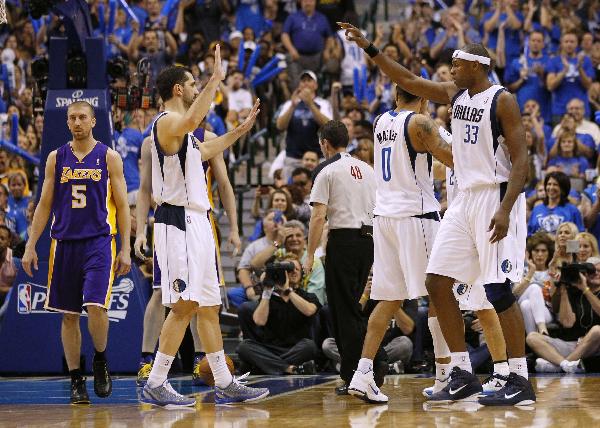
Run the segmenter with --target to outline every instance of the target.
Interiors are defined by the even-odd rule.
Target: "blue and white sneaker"
[[[482,393],[482,387],[476,376],[471,373],[456,366],[455,365],[450,373],[448,384],[440,391],[431,395],[428,400],[442,403],[465,400],[476,400],[478,396]]]
[[[384,404],[388,402],[388,397],[380,391],[374,379],[374,374],[372,370],[365,374],[359,370],[356,370],[348,387],[348,393],[363,400],[368,403],[375,404]]]
[[[148,384],[145,385],[141,392],[140,400],[141,402],[169,409],[178,409],[178,408],[194,406],[196,402],[195,398],[190,398],[180,394],[173,389],[167,379],[163,384],[155,388],[150,388]]]
[[[503,388],[508,380],[508,376],[504,376],[494,372],[493,374],[484,381],[482,385],[483,391],[483,395],[493,395],[498,391]]]
[[[504,387],[492,395],[486,396],[479,399],[480,404],[488,406],[526,406],[534,404],[536,401],[536,396],[532,386],[528,379],[511,372]]]
[[[255,388],[246,386],[244,380],[250,373],[246,373],[238,378],[234,377],[230,385],[223,389],[215,386],[215,405],[221,405],[245,402],[251,402],[259,400],[269,395],[270,391],[266,388]]]
[[[441,390],[447,385],[449,381],[449,377],[445,377],[447,378],[441,380],[436,378],[433,386],[429,387],[423,389],[422,394],[424,397],[428,398],[436,392]]]

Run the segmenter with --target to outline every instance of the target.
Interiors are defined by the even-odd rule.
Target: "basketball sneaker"
[[[166,380],[163,384],[155,388],[151,388],[148,384],[145,385],[141,393],[140,400],[141,402],[169,409],[177,409],[177,408],[193,406],[197,403],[194,398],[190,398],[178,393],[173,389],[168,380]]]
[[[245,402],[251,402],[259,400],[269,395],[269,390],[266,388],[255,388],[246,386],[244,380],[250,373],[246,373],[238,378],[234,376],[232,382],[225,388],[220,388],[215,385],[215,405],[221,405]]]
[[[108,365],[106,360],[100,360],[98,361],[94,360],[93,363],[94,385],[94,391],[97,396],[103,398],[109,397],[112,392],[112,381],[108,369]]]
[[[348,388],[348,393],[363,400],[368,403],[375,404],[383,404],[388,402],[388,397],[381,392],[374,379],[374,374],[372,370],[365,374],[359,370],[356,370]]]
[[[498,391],[504,387],[509,377],[501,375],[497,373],[494,373],[484,381],[482,385],[484,395],[491,395]]]
[[[444,378],[446,379],[441,379],[441,380],[436,378],[433,386],[429,387],[423,389],[422,394],[424,397],[428,398],[435,393],[442,390],[448,383],[449,381],[449,377]]]
[[[82,377],[76,378],[78,379],[71,380],[71,393],[70,404],[90,404],[90,401],[86,386],[86,378]]]
[[[204,356],[199,355],[194,358],[192,377],[192,384],[195,386],[208,386],[204,380],[203,379],[200,372],[200,364],[204,357]]]
[[[511,372],[504,387],[491,395],[479,398],[479,403],[488,406],[508,406],[512,405],[519,406],[527,406],[535,403],[536,399],[535,393],[529,380],[521,376]]]
[[[479,381],[475,375],[456,366],[450,372],[448,384],[440,391],[429,396],[429,400],[442,403],[455,401],[475,399],[482,391],[482,387]]]
[[[141,359],[140,363],[136,382],[137,386],[142,387],[145,385],[149,377],[152,368],[153,360],[153,356],[148,356]]]

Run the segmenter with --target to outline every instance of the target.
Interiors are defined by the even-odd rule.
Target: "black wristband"
[[[372,58],[378,55],[381,52],[372,44],[374,43],[370,43],[364,50],[369,56],[370,57]]]

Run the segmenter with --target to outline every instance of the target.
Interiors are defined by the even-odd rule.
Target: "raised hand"
[[[224,70],[222,66],[220,47],[218,43],[215,48],[215,55],[213,73],[212,77],[215,79],[219,81],[223,81],[225,79],[226,75]]]
[[[345,30],[345,35],[347,40],[356,43],[360,48],[364,48],[369,47],[370,41],[365,38],[360,29],[348,23],[340,22],[336,22],[340,27]]]
[[[253,126],[256,119],[257,115],[260,111],[259,107],[260,105],[260,99],[257,99],[252,109],[247,117],[241,125],[237,129],[243,134],[241,135],[245,134],[251,130]]]

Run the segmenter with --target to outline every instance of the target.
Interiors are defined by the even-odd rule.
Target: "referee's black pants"
[[[371,236],[361,236],[360,229],[330,229],[326,248],[325,275],[326,292],[332,316],[335,340],[338,347],[341,359],[340,376],[348,386],[360,359],[367,329],[368,319],[362,312],[359,301],[364,290],[373,261],[374,255],[373,241]],[[385,352],[380,349],[375,360],[379,362],[386,359]]]

